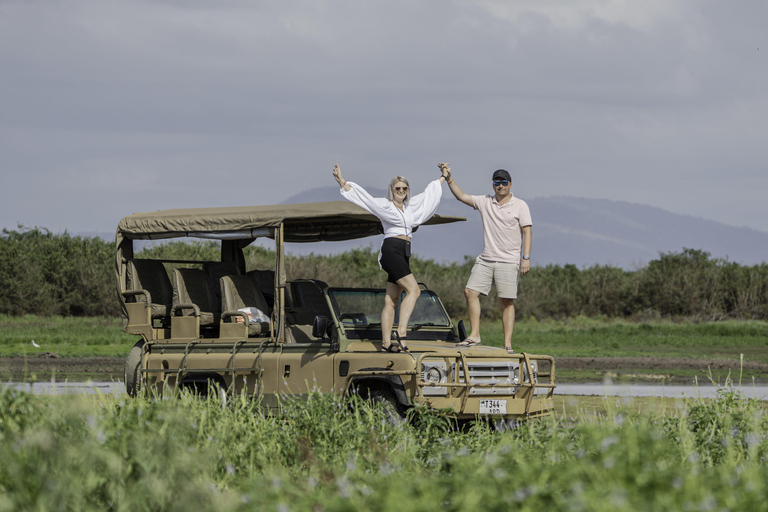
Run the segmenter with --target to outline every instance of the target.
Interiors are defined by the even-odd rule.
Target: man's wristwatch
[[[530,260],[530,255],[524,255],[522,256],[523,260]]]

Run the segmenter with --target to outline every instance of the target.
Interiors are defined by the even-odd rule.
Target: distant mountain
[[[559,264],[573,264],[581,268],[596,265],[610,265],[629,269],[640,268],[663,252],[680,252],[685,248],[706,250],[713,256],[748,265],[753,265],[768,261],[768,233],[744,227],[735,227],[704,219],[672,213],[659,208],[621,201],[557,196],[527,199],[534,223],[532,260],[536,265]],[[415,235],[413,249],[415,254],[441,262],[463,261],[465,256],[475,257],[482,251],[482,224],[477,212],[456,200],[446,189],[438,213],[467,217],[468,221],[441,226],[423,226]],[[328,254],[342,252],[354,247],[371,247],[378,249],[382,238],[374,237],[357,241],[316,244],[290,244],[286,250],[295,254]],[[341,198],[337,186],[306,191],[291,197],[282,203],[293,203],[337,200]],[[368,188],[374,196],[385,196],[384,189]]]
[[[531,209],[537,212],[541,236],[538,240],[534,231],[534,244],[539,243],[541,252],[555,262],[567,262],[579,265],[610,264],[627,268],[643,264],[658,257],[660,252],[679,252],[686,248],[706,250],[714,257],[749,265],[759,264],[768,260],[768,233],[744,227],[736,227],[705,219],[672,213],[659,208],[629,202],[566,197],[552,197],[530,200]]]

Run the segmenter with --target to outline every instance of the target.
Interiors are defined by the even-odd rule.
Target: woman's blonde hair
[[[393,177],[389,185],[387,198],[391,203],[394,198],[394,187],[396,183],[400,182],[404,183],[408,188],[403,204],[407,205],[410,200],[411,196],[411,189],[407,179],[402,176],[398,175]]]

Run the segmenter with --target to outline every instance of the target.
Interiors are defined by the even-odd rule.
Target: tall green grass
[[[214,401],[199,401],[187,396],[170,400],[130,399],[119,397],[38,397],[7,389],[0,391],[0,510],[317,510],[553,510],[643,510],[666,511],[697,510],[763,510],[768,502],[768,420],[757,404],[726,388],[716,401],[688,401],[686,407],[670,414],[635,414],[618,408],[601,417],[552,418],[527,423],[515,431],[496,435],[482,422],[460,431],[440,417],[416,415],[409,424],[391,425],[382,413],[358,401],[343,404],[333,397],[312,395],[306,404],[288,402],[277,416],[263,416],[252,401],[237,399],[224,410]]]

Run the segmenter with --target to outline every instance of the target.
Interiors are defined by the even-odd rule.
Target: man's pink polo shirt
[[[519,263],[521,258],[522,236],[522,227],[533,226],[529,208],[526,202],[513,196],[506,204],[500,205],[495,198],[495,194],[482,196],[474,195],[472,197],[474,208],[480,212],[483,225],[484,247],[479,258],[491,262]]]

